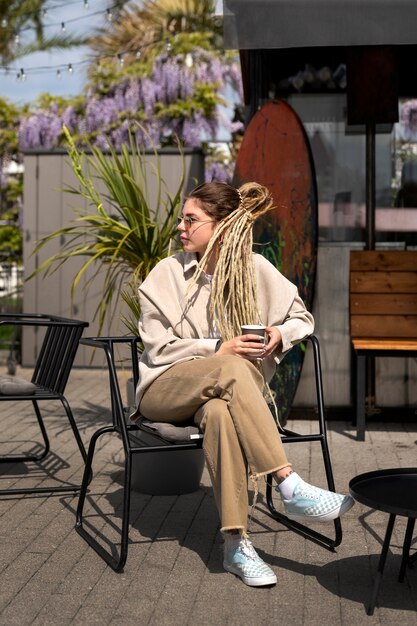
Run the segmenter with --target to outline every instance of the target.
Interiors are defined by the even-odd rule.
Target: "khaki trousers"
[[[204,433],[203,447],[213,487],[214,494],[221,521],[221,530],[240,529],[246,533],[248,521],[248,473],[255,479],[289,465],[274,419],[263,397],[264,379],[257,369],[250,361],[234,356],[214,356],[176,364],[161,374],[145,392],[140,405],[140,413],[149,420],[178,423],[192,418]]]

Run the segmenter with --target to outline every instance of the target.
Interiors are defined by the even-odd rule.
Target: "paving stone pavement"
[[[154,497],[133,493],[129,554],[124,572],[114,574],[74,530],[74,513],[78,498],[71,495],[0,498],[0,625],[12,625],[158,625],[265,625],[281,623],[288,625],[417,625],[417,568],[408,570],[403,585],[397,582],[405,524],[403,518],[398,518],[374,616],[365,615],[387,521],[387,515],[356,504],[343,519],[343,541],[334,554],[282,527],[269,516],[264,502],[265,487],[262,483],[252,525],[252,539],[259,553],[278,575],[278,585],[273,588],[250,588],[222,569],[222,548],[218,519],[206,470],[199,491],[181,496]],[[356,442],[354,429],[344,420],[328,423],[330,447],[337,490],[347,491],[349,480],[358,473],[383,468],[416,466],[417,424],[371,423],[364,442]],[[83,466],[59,403],[43,403],[53,454],[41,467],[0,465],[0,485],[4,488],[13,484],[51,484],[51,480],[80,481]],[[117,539],[122,473],[122,453],[118,440],[109,436],[101,441],[90,492],[98,506],[86,509],[88,520],[111,540]],[[66,392],[86,445],[94,429],[108,422],[110,414],[106,373],[101,370],[73,369]],[[0,449],[12,452],[37,444],[29,403],[1,403]],[[318,443],[288,444],[289,458],[307,481],[325,486],[324,473]],[[296,430],[309,433],[315,422],[297,419]],[[17,375],[30,379],[30,369],[20,369]],[[105,525],[104,515],[112,524]]]

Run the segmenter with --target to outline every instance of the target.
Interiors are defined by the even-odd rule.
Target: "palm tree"
[[[130,4],[121,9],[118,20],[114,23],[111,30],[98,29],[97,34],[89,40],[89,44],[99,58],[107,57],[113,59],[122,54],[125,64],[136,62],[139,51],[141,61],[159,54],[169,38],[183,33],[194,34],[203,34],[212,42],[210,47],[214,48],[218,47],[218,40],[222,35],[221,25],[215,16],[215,0],[144,0],[140,7],[138,4]]]
[[[86,43],[86,38],[72,37],[67,35],[48,38],[44,38],[43,13],[48,0],[0,0],[0,58],[5,66],[13,60],[27,55],[35,51],[57,48],[66,48]],[[20,41],[20,33],[29,28],[33,28],[35,35],[35,41],[31,43],[22,45]]]

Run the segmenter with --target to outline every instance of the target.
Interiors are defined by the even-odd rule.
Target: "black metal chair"
[[[109,376],[112,414],[112,424],[99,429],[92,435],[89,446],[84,476],[80,492],[76,516],[76,530],[116,573],[122,570],[126,562],[128,550],[131,484],[132,456],[137,453],[170,452],[187,449],[195,449],[202,446],[202,439],[180,444],[170,444],[160,440],[153,444],[135,437],[139,428],[134,424],[127,424],[117,374],[114,352],[115,344],[129,343],[132,363],[133,380],[135,387],[138,381],[138,363],[137,344],[141,339],[137,337],[81,338],[81,344],[103,349],[106,356]],[[106,433],[117,433],[121,438],[125,456],[120,550],[117,556],[107,550],[83,524],[83,511],[97,440]],[[319,346],[316,336],[308,338],[313,345],[319,420],[319,430],[317,434],[301,435],[282,429],[281,433],[284,443],[308,442],[315,441],[320,442],[322,450],[325,469],[329,489],[334,490],[334,483],[326,432]],[[289,528],[332,551],[343,540],[340,519],[334,520],[335,538],[328,537],[292,520],[277,511],[272,500],[272,476],[267,476],[267,503],[270,513],[275,519]]]
[[[59,400],[64,408],[82,458],[86,461],[87,455],[69,404],[64,393],[78,347],[83,330],[88,326],[87,322],[40,314],[0,314],[0,326],[10,325],[20,327],[26,326],[33,327],[44,327],[46,330],[32,376],[33,391],[26,395],[16,393],[0,394],[0,402],[32,402],[43,440],[42,451],[38,454],[25,453],[4,455],[0,456],[0,463],[13,463],[31,462],[38,463],[47,457],[50,450],[50,444],[46,429],[39,406],[39,402],[45,400]],[[0,495],[9,495],[52,493],[61,493],[78,491],[81,486],[65,484],[51,487],[11,488],[0,490]]]

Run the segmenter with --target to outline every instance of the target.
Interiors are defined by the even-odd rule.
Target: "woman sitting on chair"
[[[296,287],[262,256],[252,252],[252,226],[257,218],[273,208],[272,196],[266,188],[256,183],[248,183],[237,189],[227,184],[211,182],[199,186],[187,197],[178,227],[184,251],[159,262],[140,287],[141,317],[139,327],[144,349],[140,362],[140,380],[137,392],[137,413],[150,420],[177,423],[192,419],[204,433],[204,451],[224,536],[224,568],[240,577],[247,585],[258,586],[276,584],[276,574],[259,558],[248,537],[248,475],[254,483],[262,476],[273,474],[287,517],[297,520],[323,522],[341,516],[353,505],[352,498],[309,485],[294,471],[285,454],[276,423],[265,399],[266,382],[271,379],[276,365],[292,347],[313,333],[313,319],[300,298]],[[268,339],[265,346],[256,334],[242,334],[241,325],[265,325]]]

